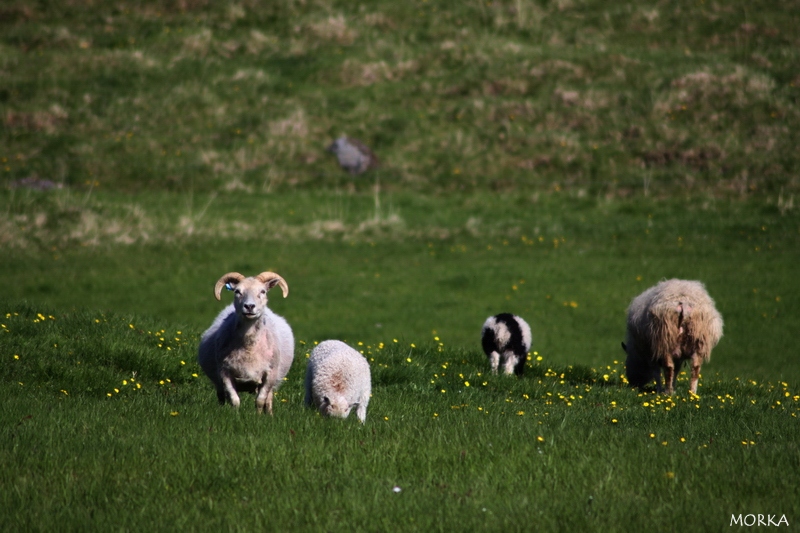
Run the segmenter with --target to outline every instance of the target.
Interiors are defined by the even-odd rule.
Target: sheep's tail
[[[678,341],[684,330],[682,322],[683,314],[682,306],[680,304],[676,305],[670,302],[665,305],[654,306],[650,311],[650,319],[648,322],[648,336],[651,342],[651,346],[653,358],[658,361],[664,361],[672,356],[677,347]]]

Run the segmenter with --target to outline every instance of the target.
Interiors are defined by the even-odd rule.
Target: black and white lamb
[[[347,418],[353,408],[357,407],[357,415],[361,423],[365,422],[371,391],[371,376],[369,364],[363,355],[343,342],[336,340],[327,340],[322,342],[312,350],[308,362],[305,380],[305,406],[316,407],[322,415],[343,418]]]
[[[515,374],[519,376],[523,375],[527,355],[531,348],[532,336],[530,327],[526,321],[520,317],[509,313],[501,313],[487,318],[482,328],[482,347],[490,362],[492,373],[497,374],[498,368],[502,367],[504,374]]]
[[[258,411],[272,413],[273,396],[291,367],[294,355],[294,337],[289,324],[267,307],[267,292],[276,285],[280,286],[285,298],[288,294],[288,285],[282,277],[272,272],[264,272],[254,277],[246,277],[236,272],[230,272],[221,277],[215,285],[214,294],[217,300],[221,300],[221,291],[223,287],[234,292],[234,302],[222,311],[202,336],[198,351],[198,362],[215,387],[220,405],[229,402],[236,408],[241,403],[237,392],[251,392],[256,394],[256,407]]]

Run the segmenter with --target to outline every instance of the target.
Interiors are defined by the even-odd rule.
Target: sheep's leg
[[[691,361],[691,371],[690,392],[696,395],[697,389],[703,357],[697,354],[693,354]]]
[[[362,400],[358,405],[356,413],[358,418],[362,424],[365,423],[366,417],[367,407],[366,405]]]
[[[496,351],[492,351],[489,357],[491,366],[491,370],[493,374],[497,374],[499,366],[500,358],[500,354]]]
[[[506,354],[504,361],[503,369],[505,374],[509,375],[514,373],[514,369],[518,360],[516,355],[507,353]]]
[[[266,411],[267,411],[269,415],[273,415],[273,403],[274,391],[272,387],[270,386],[266,396],[266,401],[265,403],[266,407]]]
[[[261,379],[261,383],[257,389],[256,402],[256,407],[258,412],[261,413],[266,411],[266,401],[269,387],[268,382],[268,376],[266,372],[264,372]]]
[[[266,411],[266,398],[268,393],[266,385],[262,385],[257,391],[257,395],[255,400],[257,412],[262,413]]]
[[[234,407],[238,408],[240,404],[240,399],[234,385],[231,377],[227,371],[221,372],[221,376],[223,387],[229,401]]]
[[[670,387],[670,390],[674,391],[676,387],[678,376],[680,372],[682,365],[682,361],[679,361],[679,362],[675,368],[674,368],[672,380]]]
[[[257,412],[262,413],[267,412],[269,415],[273,415],[272,406],[272,402],[274,393],[272,389],[266,385],[265,385],[259,389],[258,394],[256,401]]]
[[[675,372],[674,362],[669,358],[666,365],[663,369],[664,373],[664,381],[666,388],[666,394],[672,395],[674,391],[674,386],[676,371]]]

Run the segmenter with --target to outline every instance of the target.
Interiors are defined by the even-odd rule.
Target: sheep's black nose
[[[255,308],[255,304],[243,304],[243,308],[247,313],[251,313],[253,312]]]

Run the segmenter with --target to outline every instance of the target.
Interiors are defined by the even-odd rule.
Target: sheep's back
[[[627,343],[634,351],[644,356],[665,357],[675,348],[678,341],[680,328],[691,338],[688,342],[695,339],[702,342],[701,352],[706,360],[710,357],[711,350],[718,342],[722,335],[722,317],[716,309],[713,299],[709,296],[703,284],[697,281],[673,279],[660,282],[633,299],[628,309],[628,332]],[[683,322],[679,319],[683,308]]]
[[[343,342],[331,340],[320,343],[312,352],[309,358],[306,379],[307,393],[313,390],[334,392],[348,395],[361,393],[366,389],[368,393],[371,386],[369,364],[361,354]]]

